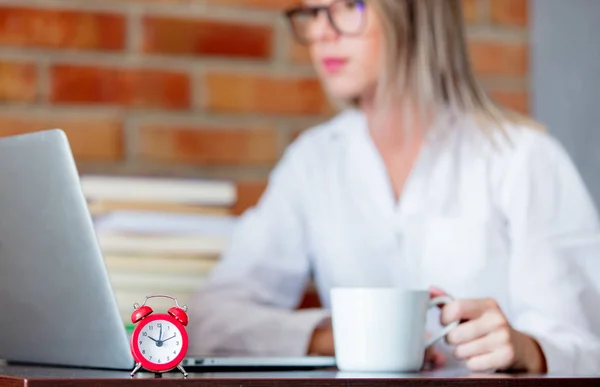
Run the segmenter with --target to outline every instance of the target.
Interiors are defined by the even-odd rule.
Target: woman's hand
[[[532,373],[546,373],[545,357],[538,343],[531,337],[512,328],[497,303],[491,299],[463,299],[454,301],[443,307],[441,315],[442,324],[446,325],[454,321],[464,321],[451,331],[446,338],[447,342],[455,347],[454,356],[461,360],[465,360],[468,368],[472,371],[501,370],[517,370]],[[435,288],[430,288],[431,297],[447,295],[442,290]]]
[[[311,337],[308,348],[308,355],[330,356],[334,356],[334,343],[333,332],[330,319],[329,319],[318,326],[314,330]]]

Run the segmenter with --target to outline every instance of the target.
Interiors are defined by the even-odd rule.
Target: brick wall
[[[52,127],[62,127],[69,135],[80,170],[113,173],[134,172],[222,177],[251,182],[241,185],[242,208],[252,203],[261,192],[262,181],[297,132],[333,114],[308,62],[305,50],[293,44],[279,10],[295,0],[3,0],[0,6],[0,136]],[[528,69],[527,0],[464,0],[464,12],[469,25],[471,52],[475,67],[488,90],[501,102],[522,111],[528,111],[527,79]]]

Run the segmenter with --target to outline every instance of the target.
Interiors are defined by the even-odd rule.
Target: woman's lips
[[[323,58],[322,63],[323,67],[327,73],[332,74],[336,73],[342,70],[345,65],[346,65],[347,61],[346,59],[342,58],[337,58],[332,57],[328,58]]]

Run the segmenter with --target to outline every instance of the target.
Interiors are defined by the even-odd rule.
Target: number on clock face
[[[167,321],[161,320],[157,320],[151,322],[142,329],[140,333],[138,342],[140,351],[143,357],[149,361],[158,364],[163,364],[171,361],[181,352],[181,336],[179,331],[175,325]]]

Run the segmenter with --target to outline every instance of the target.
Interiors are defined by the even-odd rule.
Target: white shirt
[[[351,109],[302,134],[288,149],[272,173],[268,187],[258,204],[244,214],[222,261],[191,303],[190,353],[281,355],[304,355],[314,327],[328,315],[330,288],[337,286],[388,286],[426,288],[433,284],[456,298],[495,298],[514,328],[537,338],[546,356],[550,373],[600,373],[600,339],[593,331],[584,298],[600,309],[600,300],[590,293],[590,286],[572,257],[564,253],[566,245],[578,248],[599,235],[599,223],[594,206],[575,167],[561,146],[546,133],[523,127],[507,127],[512,146],[499,135],[496,149],[474,123],[466,120],[449,125],[443,136],[429,136],[406,183],[400,201],[395,200],[387,170],[369,134],[364,115]],[[324,309],[295,310],[313,274]],[[428,317],[428,329],[434,333],[440,328],[434,309]],[[453,350],[442,342],[443,351]]]

